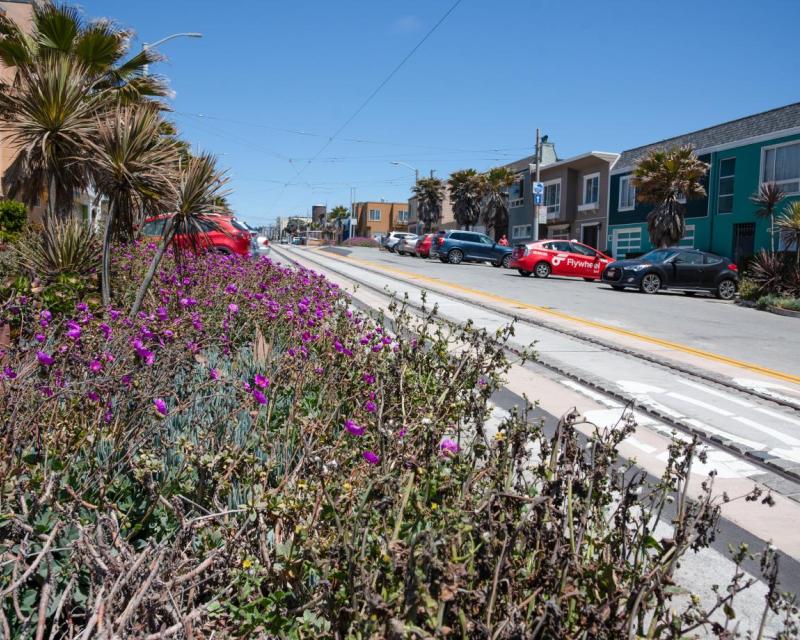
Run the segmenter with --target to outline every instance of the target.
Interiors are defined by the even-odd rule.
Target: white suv
[[[394,252],[399,242],[404,238],[408,236],[412,236],[415,235],[410,233],[404,232],[391,232],[384,236],[381,242],[384,247],[388,249],[389,252]]]

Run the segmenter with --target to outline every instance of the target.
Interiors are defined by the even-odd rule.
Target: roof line
[[[713,125],[673,136],[625,150],[621,153],[628,153],[652,146],[663,144],[675,139],[693,135],[737,122],[765,115],[772,112],[779,111],[794,106],[800,106],[800,102],[796,102],[777,107],[753,114],[751,114]]]

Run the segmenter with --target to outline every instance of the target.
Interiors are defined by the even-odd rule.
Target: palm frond
[[[34,37],[38,47],[66,54],[72,53],[74,49],[74,43],[84,24],[80,9],[64,4],[56,5],[51,2],[44,2],[34,5]]]
[[[750,201],[758,207],[755,212],[758,217],[768,217],[772,215],[779,204],[784,199],[785,195],[782,189],[776,183],[770,182],[761,184],[758,192],[757,192],[750,197]]]

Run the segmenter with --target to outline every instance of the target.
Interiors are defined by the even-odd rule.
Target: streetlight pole
[[[391,161],[390,164],[398,166],[402,166],[412,170],[415,172],[415,187],[419,182],[419,169],[413,166],[403,162],[397,161]],[[419,214],[419,203],[417,198],[417,205],[416,209],[417,213],[417,223],[415,228],[415,232],[419,224],[418,218]],[[431,171],[431,178],[433,174]]]
[[[168,41],[179,37],[202,38],[202,33],[194,32],[182,32],[169,35],[153,43],[147,43],[145,41],[142,45],[142,50],[143,52],[156,47]],[[145,64],[143,68],[143,75],[147,76],[149,72],[149,65]]]
[[[536,131],[535,154],[535,183],[540,183],[541,148],[541,143],[540,130],[537,126]],[[542,205],[538,205],[534,205],[533,237],[534,241],[538,241],[539,237],[539,213]],[[542,194],[542,203],[544,199],[544,194]]]

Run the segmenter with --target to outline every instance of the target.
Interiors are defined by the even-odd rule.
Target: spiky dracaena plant
[[[777,228],[783,237],[786,238],[788,246],[793,246],[795,250],[795,257],[796,265],[800,266],[800,201],[794,200],[786,205],[781,215],[776,222]]]
[[[177,169],[178,150],[170,138],[161,135],[162,121],[156,106],[150,103],[116,109],[99,120],[97,142],[92,144],[91,165],[97,190],[108,198],[109,206],[104,228],[102,283],[103,300],[106,305],[110,303],[110,247],[113,239],[123,240],[132,239],[136,227],[140,225],[147,209],[157,207],[171,198],[174,192],[171,181]]]
[[[53,58],[70,58],[86,69],[91,79],[92,92],[110,91],[116,94],[117,99],[127,103],[168,96],[169,92],[165,79],[145,72],[148,65],[162,60],[162,56],[150,47],[129,57],[132,32],[109,20],[103,19],[87,22],[78,8],[64,4],[58,5],[48,1],[34,3],[31,29],[26,31],[8,17],[0,16],[0,61],[7,67],[20,69]],[[15,82],[18,86],[23,79],[18,75]]]
[[[441,218],[445,187],[443,181],[437,178],[432,177],[420,179],[412,189],[417,199],[418,220],[423,223],[423,228],[426,233],[431,231],[434,225],[438,223]]]
[[[473,169],[464,169],[452,173],[448,185],[454,216],[457,223],[468,230],[478,222],[481,211],[482,188],[481,179],[477,171]]]
[[[487,229],[491,229],[493,234],[497,240],[499,234],[505,233],[508,225],[508,189],[516,179],[516,175],[506,167],[497,167],[491,169],[486,173],[482,175],[482,217]]]
[[[637,200],[652,204],[654,208],[647,217],[648,231],[651,244],[656,247],[665,247],[679,244],[685,233],[685,207],[684,200],[694,199],[707,195],[702,181],[708,170],[708,164],[698,159],[690,145],[662,150],[654,150],[639,161],[634,169],[632,182],[636,188]]]
[[[206,153],[190,158],[180,171],[173,195],[172,213],[165,224],[159,245],[137,293],[136,298],[130,312],[130,317],[134,317],[140,309],[146,293],[164,254],[169,245],[173,243],[173,249],[179,256],[181,251],[187,250],[193,252],[203,248],[202,235],[204,231],[203,223],[208,220],[213,225],[213,218],[220,215],[219,198],[226,196],[225,186],[227,179],[225,172],[217,169],[215,157]],[[187,246],[172,242],[176,235],[181,235],[190,240]]]
[[[759,191],[755,193],[750,197],[750,201],[758,207],[755,212],[758,217],[768,218],[770,222],[770,242],[771,252],[775,252],[775,239],[774,237],[776,228],[775,224],[774,215],[776,209],[785,196],[782,189],[776,183],[771,182],[760,185]]]
[[[70,274],[82,276],[88,276],[96,272],[99,262],[99,238],[92,229],[76,218],[53,219],[39,232],[32,231],[25,236],[12,249],[15,259],[20,266],[34,276],[48,282],[63,274]]]
[[[4,181],[10,196],[20,199],[28,206],[35,206],[43,194],[48,193],[49,214],[63,217],[71,211],[75,194],[88,186],[90,178],[85,157],[91,138],[95,135],[97,115],[107,109],[109,94],[102,92],[94,94],[88,93],[92,78],[86,67],[69,57],[50,57],[18,68],[17,78],[21,79],[14,87],[0,87],[0,130],[6,133],[9,144],[18,150],[18,155],[5,174]]]

